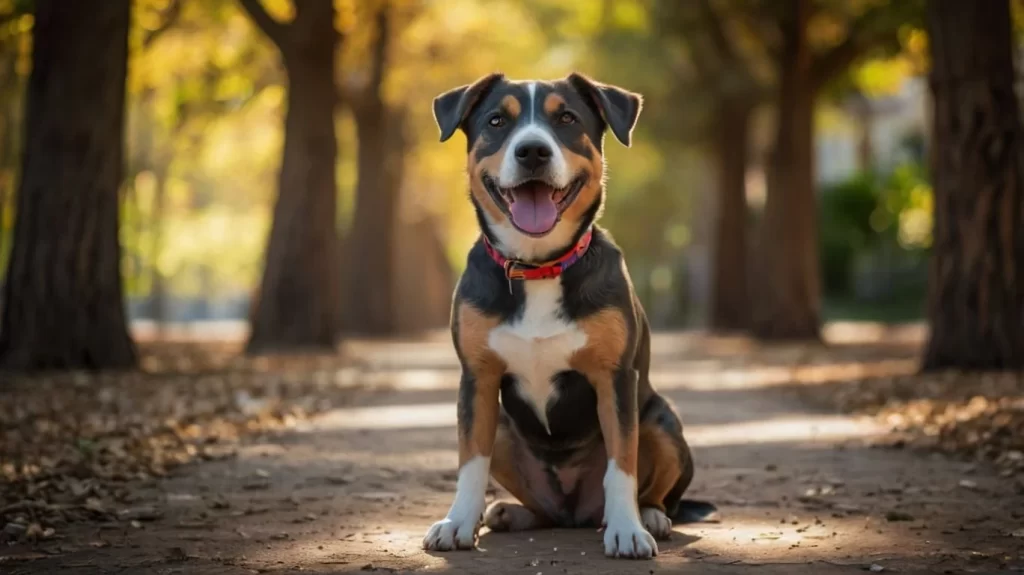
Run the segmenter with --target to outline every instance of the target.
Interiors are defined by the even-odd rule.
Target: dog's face
[[[445,141],[461,128],[468,139],[468,170],[472,199],[485,235],[506,252],[526,261],[545,259],[568,247],[597,216],[603,202],[603,134],[609,127],[617,139],[627,146],[641,107],[641,97],[617,87],[601,84],[577,74],[552,82],[533,81],[513,82],[498,73],[440,95],[434,101],[434,114],[441,131],[441,141]]]

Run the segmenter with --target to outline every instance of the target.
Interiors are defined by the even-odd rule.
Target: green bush
[[[892,265],[920,262],[926,256],[931,243],[932,213],[932,191],[923,166],[915,162],[898,167],[884,176],[868,173],[859,173],[844,181],[826,186],[822,191],[819,203],[820,252],[823,290],[826,296],[850,296],[858,260],[880,260]]]
[[[852,282],[852,273],[857,255],[870,248],[875,236],[870,224],[871,216],[879,202],[879,191],[876,179],[872,174],[862,173],[842,182],[826,186],[822,191],[819,203],[819,218],[820,252],[823,288],[826,294],[844,295],[848,292]]]

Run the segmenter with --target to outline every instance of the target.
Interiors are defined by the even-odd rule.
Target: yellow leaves
[[[271,17],[280,22],[289,22],[293,20],[295,16],[295,7],[291,0],[260,0]]]
[[[862,93],[870,97],[876,97],[896,94],[900,91],[906,78],[913,73],[911,62],[902,56],[893,58],[868,60],[853,71],[854,82]]]

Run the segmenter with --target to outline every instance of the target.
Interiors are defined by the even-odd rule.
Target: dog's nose
[[[552,155],[552,150],[548,145],[542,142],[534,141],[532,142],[523,142],[516,147],[515,154],[518,163],[524,168],[533,171],[545,165],[549,162]]]

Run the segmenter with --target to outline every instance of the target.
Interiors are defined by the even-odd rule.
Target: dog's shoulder
[[[595,225],[592,242],[585,256],[576,264],[566,269],[562,276],[564,294],[563,305],[565,313],[571,318],[575,319],[585,317],[607,308],[616,308],[625,312],[634,308],[634,292],[625,263],[624,254],[607,231]]]
[[[512,294],[503,270],[493,262],[488,254],[481,238],[476,241],[467,254],[466,266],[455,290],[455,305],[466,303],[487,315],[500,317],[503,321],[513,315],[521,305],[522,295]]]

